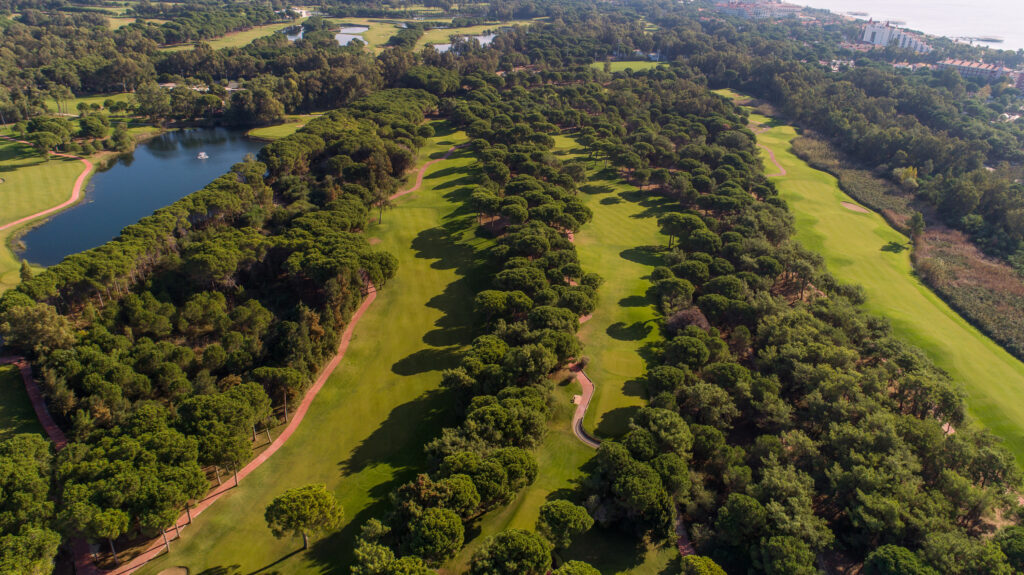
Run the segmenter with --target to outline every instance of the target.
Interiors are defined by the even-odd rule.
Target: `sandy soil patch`
[[[371,237],[367,240],[370,245],[375,245],[383,241],[379,238],[375,237]]]
[[[158,575],[189,575],[189,570],[184,567],[172,567],[160,571]]]
[[[858,205],[848,202],[841,202],[841,205],[845,208],[852,211],[862,213],[870,213],[870,210]]]

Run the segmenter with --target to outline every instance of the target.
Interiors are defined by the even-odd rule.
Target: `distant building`
[[[1020,74],[1015,70],[998,65],[981,62],[963,60],[947,59],[940,62],[935,65],[935,69],[952,69],[958,71],[963,78],[976,78],[984,81],[989,82],[1008,77],[1017,84]]]
[[[887,22],[881,23],[870,21],[863,27],[862,42],[881,48],[892,46],[911,50],[917,53],[928,53],[932,51],[932,47],[925,42],[919,35],[902,29]]]
[[[771,0],[730,0],[716,4],[716,10],[723,14],[749,19],[773,19],[795,17],[800,14],[802,7],[797,5]]]

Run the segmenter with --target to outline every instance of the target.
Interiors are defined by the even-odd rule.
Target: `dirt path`
[[[24,217],[6,224],[0,225],[0,231],[6,230],[36,219],[42,217],[55,213],[75,203],[81,198],[82,190],[88,176],[93,171],[93,164],[87,159],[72,155],[51,151],[50,154],[56,156],[80,160],[86,166],[74,183],[71,196],[68,200],[58,205]],[[29,142],[5,136],[0,136],[3,139],[28,145],[32,145]]]
[[[600,446],[600,441],[587,433],[583,426],[583,420],[592,398],[595,388],[593,383],[583,370],[581,366],[578,364],[571,369],[576,373],[576,378],[581,383],[582,392],[572,419],[572,428],[575,436],[583,443],[589,447],[596,449]]]
[[[405,190],[397,192],[388,198],[393,200],[405,195],[419,190],[421,186],[426,173],[427,169],[436,163],[447,159],[457,150],[469,144],[460,144],[460,145],[450,147],[442,157],[425,162],[421,167],[417,174],[415,184],[411,187]]]

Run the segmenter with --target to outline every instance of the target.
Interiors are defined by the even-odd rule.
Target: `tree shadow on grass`
[[[283,572],[275,570],[271,571],[267,571],[267,570],[297,554],[303,552],[303,548],[297,548],[263,567],[257,569],[247,574],[250,575],[277,575]]]
[[[895,253],[897,254],[900,253],[910,248],[906,245],[895,241],[890,241],[880,249],[884,252]]]
[[[628,325],[623,322],[617,322],[609,326],[605,332],[614,339],[622,341],[637,341],[642,340],[648,336],[654,328],[648,321],[639,321]]]
[[[604,414],[595,429],[595,433],[601,438],[616,438],[626,433],[629,429],[629,423],[633,417],[640,408],[639,406],[632,406],[612,409]]]
[[[432,371],[437,371],[456,367],[458,362],[460,346],[452,346],[448,348],[427,348],[421,349],[392,364],[391,369],[392,373],[401,376],[411,376]]]
[[[616,196],[610,196],[600,200],[600,204],[605,205],[614,205],[622,203],[624,201],[620,197]]]
[[[595,526],[590,530],[576,538],[570,547],[561,553],[562,559],[584,561],[599,568],[602,573],[614,573],[629,572],[643,564],[646,553],[646,548],[634,535]]]
[[[660,246],[637,246],[621,251],[619,256],[628,261],[652,267],[663,265],[663,259],[660,252],[661,250]]]
[[[579,187],[579,192],[589,195],[593,195],[608,194],[614,192],[614,188],[612,186],[605,184],[600,185],[594,184],[586,184]]]
[[[227,567],[222,566],[212,567],[196,574],[198,575],[234,575],[238,573],[238,569],[241,567],[238,563]]]
[[[645,294],[646,295],[633,295],[620,299],[618,303],[619,307],[627,308],[632,307],[641,308],[650,306],[653,302],[653,301],[649,295]]]

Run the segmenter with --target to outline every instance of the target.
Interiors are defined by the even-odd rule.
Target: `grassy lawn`
[[[3,364],[0,368],[0,441],[20,433],[35,433],[44,434],[44,430],[39,423],[24,387],[23,381],[17,367]]]
[[[316,399],[303,422],[289,442],[232,493],[216,503],[183,533],[183,540],[172,542],[172,554],[163,556],[139,572],[153,574],[171,566],[187,566],[193,574],[220,567],[210,573],[346,573],[354,541],[362,522],[387,510],[388,494],[425,465],[422,445],[445,425],[453,424],[446,396],[438,390],[441,370],[453,365],[458,351],[473,338],[470,302],[477,288],[464,276],[489,241],[475,237],[475,214],[461,205],[469,190],[463,186],[466,166],[475,161],[466,154],[458,154],[431,167],[421,190],[397,200],[395,208],[384,214],[384,224],[370,226],[366,236],[382,239],[380,246],[399,257],[399,273],[381,292],[359,324],[346,356]],[[300,539],[274,540],[265,524],[262,513],[272,498],[287,489],[314,482],[325,483],[336,493],[345,508],[347,525],[339,532],[315,543],[308,552],[299,552]],[[438,156],[452,144],[467,140],[463,133],[445,134],[439,131],[421,157]]]
[[[305,125],[311,119],[316,116],[311,114],[309,115],[290,115],[286,117],[286,121],[282,124],[251,129],[246,134],[247,137],[258,140],[267,141],[272,141],[286,137],[292,134]]]
[[[967,392],[968,411],[972,418],[1003,438],[1020,463],[1024,463],[1024,365],[969,324],[946,304],[914,275],[910,259],[909,239],[888,226],[881,216],[875,213],[859,213],[844,208],[840,202],[857,203],[840,190],[835,177],[810,167],[792,153],[790,143],[797,135],[793,127],[774,123],[764,116],[752,115],[751,120],[775,127],[757,136],[759,142],[771,149],[789,175],[775,179],[781,195],[788,203],[796,218],[797,240],[824,256],[830,272],[843,281],[862,285],[868,294],[867,309],[889,319],[898,335],[923,349],[936,364],[948,372]],[[765,157],[767,171],[776,172]]]
[[[595,383],[595,394],[584,421],[584,426],[598,437],[610,438],[623,434],[634,411],[646,403],[640,379],[645,371],[642,349],[649,343],[662,338],[655,321],[658,316],[653,299],[647,292],[652,287],[647,277],[654,266],[660,264],[660,256],[643,248],[663,244],[666,239],[659,232],[657,219],[666,205],[665,200],[645,193],[619,180],[614,172],[604,171],[596,175],[580,192],[595,217],[576,236],[577,249],[583,269],[600,275],[606,280],[599,290],[598,306],[592,318],[580,328],[580,338],[584,344],[584,354],[591,359],[585,371]]]
[[[620,72],[629,69],[636,71],[646,70],[655,68],[661,65],[669,65],[664,62],[659,62],[644,60],[642,61],[613,61],[609,62],[610,66],[610,72]],[[593,62],[590,67],[603,71],[605,62]]]
[[[40,156],[29,146],[0,139],[0,178],[4,179],[0,186],[0,225],[13,221],[64,202],[70,197],[73,184],[85,166],[78,160],[54,157],[48,161]],[[10,289],[20,281],[19,275],[20,261],[8,247],[11,236],[19,228],[11,228],[0,232],[0,292]]]
[[[257,38],[264,37],[299,23],[301,20],[298,19],[293,21],[258,26],[247,30],[229,33],[219,37],[205,40],[214,50],[226,48],[246,46]],[[190,43],[165,47],[160,49],[167,51],[174,51],[189,50],[194,46]]]

